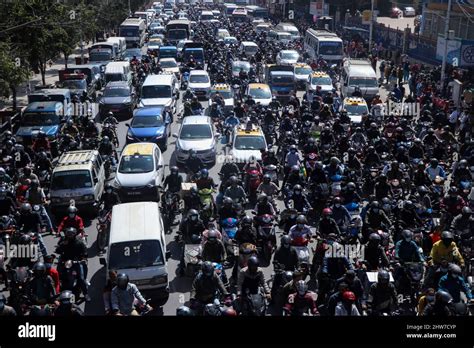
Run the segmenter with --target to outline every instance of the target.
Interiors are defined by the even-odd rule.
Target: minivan
[[[148,75],[141,88],[141,98],[139,103],[139,107],[156,106],[170,107],[173,112],[176,105],[176,100],[179,94],[179,83],[174,73],[163,73],[156,75]]]
[[[129,62],[112,62],[108,63],[105,69],[105,83],[113,81],[123,81],[128,82],[132,86],[132,75]]]
[[[116,48],[117,58],[120,60],[124,58],[124,55],[127,48],[126,42],[126,38],[124,37],[109,37],[106,42],[110,42],[114,44]]]
[[[131,283],[135,284],[143,294],[159,301],[159,305],[165,304],[169,297],[169,285],[167,263],[170,254],[166,249],[165,232],[159,206],[157,202],[132,202],[113,206],[108,249],[106,258],[100,258],[100,263],[106,267],[108,276],[108,270],[115,270],[119,273],[127,274]]]
[[[258,45],[254,42],[248,41],[243,41],[241,44],[240,48],[240,52],[246,55],[248,58],[253,56],[257,53],[259,49]]]

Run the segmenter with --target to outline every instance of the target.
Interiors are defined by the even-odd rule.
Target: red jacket
[[[71,218],[67,216],[63,219],[58,227],[58,233],[59,233],[64,229],[71,227],[77,228],[75,229],[79,232],[80,232],[84,230],[84,224],[82,218],[76,215],[75,218]]]
[[[56,293],[59,294],[60,292],[60,285],[59,274],[56,268],[50,268],[47,272],[49,276],[53,279],[55,287]]]
[[[305,313],[309,310],[313,315],[318,315],[318,312],[316,304],[313,293],[308,292],[302,297],[295,293],[290,295],[288,299],[288,303],[284,306],[286,310],[291,313],[295,310],[301,313]]]

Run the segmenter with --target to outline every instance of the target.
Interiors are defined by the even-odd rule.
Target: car
[[[253,100],[257,103],[259,103],[263,106],[268,106],[272,100],[272,93],[270,88],[267,84],[259,83],[251,83],[247,85],[246,96],[252,96]]]
[[[217,29],[216,33],[216,37],[218,40],[219,41],[223,40],[225,37],[229,37],[230,35],[229,31],[226,29]]]
[[[249,122],[248,124],[243,124],[236,127],[232,133],[231,142],[232,149],[231,152],[234,163],[242,166],[250,161],[253,156],[256,161],[262,161],[262,150],[267,150],[267,145],[265,136],[260,126],[258,126]]]
[[[276,61],[278,65],[287,65],[296,64],[300,58],[299,53],[295,50],[282,50],[277,54]]]
[[[162,151],[167,151],[167,146],[168,138],[171,134],[170,133],[171,120],[169,115],[164,116],[163,107],[143,107],[145,108],[136,109],[130,124],[127,124],[128,130],[125,143],[146,142],[156,143]]]
[[[304,89],[308,80],[309,77],[313,71],[311,67],[309,65],[302,63],[297,63],[299,64],[295,64],[294,70],[297,87],[299,89]]]
[[[142,85],[140,99],[138,107],[155,106],[166,106],[174,110],[176,106],[176,100],[179,93],[179,82],[174,74],[164,72],[157,75],[148,75]]]
[[[179,79],[180,74],[180,70],[178,64],[174,58],[163,58],[159,60],[159,63],[163,71],[172,73],[175,74]]]
[[[124,81],[112,81],[107,84],[99,100],[99,114],[102,119],[107,117],[108,112],[113,112],[116,118],[130,118],[137,104],[137,98],[135,88],[129,85],[129,83]]]
[[[228,36],[223,39],[224,44],[227,46],[233,45],[237,45],[238,43],[238,42],[237,38],[232,36]]]
[[[128,61],[130,61],[132,60],[134,56],[140,61],[143,54],[141,49],[139,48],[129,48],[128,50],[127,48],[124,54],[124,59]]]
[[[159,201],[159,187],[163,181],[163,156],[157,144],[146,142],[140,142],[126,145],[120,157],[115,177],[114,185],[122,202],[133,201]]]
[[[239,77],[239,74],[241,70],[242,70],[248,73],[250,71],[251,67],[250,63],[247,61],[234,61],[232,64],[232,73],[233,77]]]
[[[188,116],[183,119],[179,132],[174,134],[173,137],[177,138],[176,143],[176,148],[175,152],[176,156],[176,162],[181,165],[185,163],[189,155],[189,150],[194,149],[198,157],[207,165],[213,165],[216,161],[216,152],[217,140],[220,134],[216,133],[212,119],[207,116],[197,115],[199,116]]]
[[[160,37],[153,37],[155,38],[150,38],[147,44],[147,51],[149,54],[153,52],[158,53],[160,46],[162,46],[163,41],[162,40]]]
[[[180,57],[182,55],[184,46],[186,43],[191,43],[194,41],[190,40],[180,40],[177,45],[176,48],[177,46],[178,57]]]
[[[346,97],[343,101],[342,109],[346,110],[349,117],[350,117],[352,124],[357,125],[361,125],[363,116],[369,113],[367,102],[363,98],[357,97]]]
[[[396,7],[393,7],[390,12],[390,17],[393,18],[401,18],[403,16],[403,12],[400,8]]]
[[[318,85],[319,86],[321,87],[321,91],[323,95],[327,93],[332,91],[334,88],[333,82],[331,78],[327,73],[320,71],[315,71],[309,76],[306,88],[308,94],[311,94],[316,91]]]
[[[403,15],[406,17],[414,17],[416,16],[416,12],[414,8],[412,7],[404,7],[403,11]]]
[[[223,97],[224,101],[224,107],[222,111],[223,111],[224,115],[227,115],[233,110],[234,106],[234,94],[231,88],[228,84],[215,84],[212,88],[210,92],[209,105],[213,104],[212,103],[212,100],[214,96],[217,92]]]
[[[204,99],[208,99],[211,87],[211,84],[208,72],[204,70],[191,70],[189,75],[188,82],[188,88],[199,98]]]

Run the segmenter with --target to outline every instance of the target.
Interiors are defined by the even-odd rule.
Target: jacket
[[[350,313],[348,312],[346,308],[341,301],[336,305],[335,312],[335,316],[360,316],[360,314],[355,304],[352,304]]]
[[[285,271],[294,271],[296,268],[298,264],[298,255],[295,249],[290,246],[289,248],[279,247],[276,251],[274,255],[273,262],[277,262],[282,266]]]
[[[113,311],[118,311],[123,314],[130,315],[134,309],[134,303],[135,299],[139,301],[142,305],[146,305],[146,301],[141,294],[136,285],[132,283],[128,283],[127,288],[123,290],[117,287],[117,286],[112,289],[111,299]]]
[[[432,247],[430,255],[432,259],[432,263],[435,265],[439,265],[441,263],[442,259],[446,259],[449,263],[455,262],[459,264],[459,266],[464,267],[464,260],[462,256],[457,247],[455,242],[451,242],[451,243],[447,248],[440,239]]]
[[[238,276],[237,291],[239,296],[245,288],[249,288],[251,290],[252,287],[257,288],[262,288],[266,295],[270,294],[270,290],[265,280],[264,274],[261,268],[258,268],[256,274],[251,274],[247,266],[240,271]]]
[[[215,273],[214,273],[212,277],[206,277],[201,271],[196,277],[193,282],[190,294],[190,299],[195,299],[201,302],[206,303],[213,300],[217,290],[224,296],[228,294],[228,293],[220,277]]]
[[[439,290],[443,290],[449,293],[452,297],[455,304],[461,301],[460,294],[462,292],[465,294],[468,300],[472,300],[472,295],[470,287],[468,286],[463,277],[454,278],[446,274],[440,278],[439,285]]]
[[[205,261],[209,261],[213,262],[222,263],[226,258],[226,252],[224,244],[219,240],[218,240],[214,243],[212,243],[208,241],[204,244],[202,252],[202,260]]]

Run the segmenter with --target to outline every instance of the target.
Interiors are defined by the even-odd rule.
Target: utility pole
[[[373,32],[374,10],[374,0],[371,0],[371,10],[370,19],[369,36],[369,55],[370,53],[372,48]]]
[[[129,13],[129,17],[132,13],[131,8],[131,0],[128,0],[128,5]]]
[[[447,14],[445,22],[445,31],[444,29],[445,43],[443,53],[442,61],[441,78],[441,85],[443,88],[444,84],[446,68],[446,64],[448,47],[448,40],[449,28],[450,18],[451,12],[452,0],[448,0]]]

